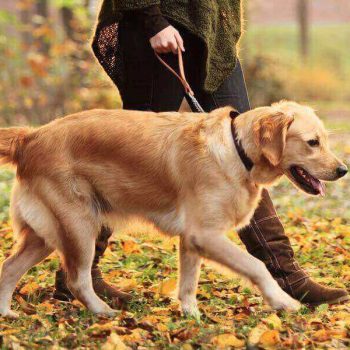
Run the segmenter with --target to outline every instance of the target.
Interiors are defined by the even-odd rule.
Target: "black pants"
[[[156,112],[169,111],[178,111],[184,96],[183,88],[181,84],[156,58],[148,40],[145,36],[141,23],[130,18],[121,22],[120,39],[123,49],[123,56],[126,82],[124,90],[121,95],[124,109],[145,110],[151,110]],[[190,33],[185,29],[176,24],[173,24],[179,31],[184,41],[186,51],[183,56],[186,76],[200,104],[208,112],[219,107],[231,105],[241,113],[250,109],[249,101],[241,65],[238,61],[233,73],[221,84],[218,90],[212,93],[204,92],[203,87],[204,57],[205,51],[201,40]],[[171,53],[163,56],[173,68],[178,69],[177,56]]]

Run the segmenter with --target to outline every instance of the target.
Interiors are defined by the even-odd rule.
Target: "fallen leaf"
[[[263,322],[269,326],[273,326],[272,327],[274,330],[283,331],[282,322],[280,318],[275,314],[272,314],[262,320]]]
[[[157,327],[156,325],[158,331],[163,332],[164,332],[168,331],[168,327],[163,323],[159,323],[158,325],[157,323]]]
[[[279,332],[276,330],[266,330],[261,336],[259,340],[259,346],[260,344],[263,348],[267,348],[275,345],[279,343],[280,343],[280,339]]]
[[[128,342],[135,343],[142,343],[147,336],[148,332],[145,330],[140,328],[136,328],[132,330],[130,334],[123,335],[121,338],[126,341]]]
[[[119,325],[119,321],[112,321],[103,324],[97,323],[94,324],[89,327],[89,331],[103,331],[110,330]]]
[[[28,283],[21,288],[19,292],[21,294],[27,295],[32,293],[38,289],[39,289],[40,286],[35,282],[34,281],[29,283]]]
[[[22,310],[28,315],[32,315],[36,313],[36,309],[30,304],[23,299],[20,295],[16,295],[15,298],[19,304]]]
[[[173,294],[176,289],[177,285],[177,280],[175,279],[168,279],[164,281],[163,281],[160,283],[158,291],[160,295],[163,295],[168,296]]]
[[[119,288],[123,291],[129,291],[135,289],[137,286],[138,285],[136,280],[132,279],[124,279],[119,281],[118,282],[118,288]]]
[[[320,342],[324,342],[330,339],[331,334],[326,330],[325,329],[321,329],[312,334],[312,338],[316,341]]]
[[[169,308],[163,307],[153,307],[152,309],[152,313],[156,315],[168,315],[170,311]]]
[[[119,335],[118,335],[114,332],[113,331],[107,339],[107,342],[102,346],[102,350],[126,350],[130,349],[130,348],[126,346],[122,340]]]
[[[174,339],[176,338],[180,340],[181,341],[185,341],[191,339],[193,339],[199,332],[199,328],[195,327],[187,327],[185,328],[178,329],[176,330],[171,332],[171,338]]]
[[[8,335],[13,334],[20,332],[20,330],[18,329],[6,329],[8,330],[0,331],[0,336]]]
[[[50,273],[46,271],[44,272],[38,276],[37,281],[41,282],[47,279],[47,278],[49,274]]]
[[[260,323],[250,331],[248,338],[248,344],[252,345],[256,345],[258,344],[263,333],[267,331],[268,329],[266,325],[262,323]]]
[[[139,253],[140,252],[140,248],[138,244],[133,240],[126,240],[121,242],[123,252],[124,252],[127,254],[135,253]]]
[[[188,344],[184,344],[181,348],[181,350],[193,350],[193,349],[192,345],[187,343]]]
[[[242,340],[237,338],[234,334],[220,334],[222,335],[215,336],[211,339],[211,343],[215,345],[218,348],[223,349],[228,347],[239,348],[244,346],[246,342]]]
[[[44,302],[39,304],[37,307],[43,311],[47,314],[49,314],[53,313],[54,309],[54,305],[52,304],[48,301],[44,301]]]

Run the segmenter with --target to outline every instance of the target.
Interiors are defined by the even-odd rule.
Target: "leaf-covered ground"
[[[202,271],[198,293],[199,305],[202,315],[201,323],[181,317],[175,295],[177,268],[177,239],[164,238],[151,227],[138,222],[116,231],[101,265],[106,279],[132,294],[133,301],[114,318],[96,317],[82,307],[78,302],[68,303],[55,301],[52,297],[54,273],[59,264],[54,254],[32,270],[19,283],[12,305],[21,313],[20,319],[13,321],[0,318],[0,349],[57,349],[61,348],[118,349],[173,349],[266,348],[346,349],[350,347],[350,305],[327,306],[322,305],[315,309],[304,308],[298,313],[273,312],[264,304],[258,291],[247,282],[236,276],[230,275],[205,262]],[[273,190],[273,196],[296,253],[298,260],[313,277],[326,285],[350,288],[350,233],[348,227],[350,218],[349,177],[327,187],[327,197],[323,199],[307,197],[299,193],[285,181]],[[12,246],[12,232],[8,218],[8,202],[13,173],[2,170],[0,186],[1,223],[0,234],[0,262],[8,255]],[[335,132],[330,139],[339,154],[350,164],[350,121],[334,112],[331,119],[327,119],[327,125]],[[238,241],[233,232],[231,238]]]

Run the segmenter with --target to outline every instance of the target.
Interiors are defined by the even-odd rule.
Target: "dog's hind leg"
[[[95,241],[100,229],[103,219],[95,209],[89,194],[90,186],[86,181],[67,177],[54,181],[45,179],[41,179],[40,184],[40,197],[42,202],[49,211],[46,216],[51,217],[50,222],[54,222],[53,226],[55,231],[55,234],[45,234],[46,237],[52,241],[52,245],[57,249],[67,274],[67,283],[68,287],[75,297],[94,313],[105,314],[111,315],[116,312],[97,296],[93,288],[92,282],[91,269],[95,251]],[[46,229],[41,222],[37,225],[42,227],[43,235]],[[39,208],[43,211],[43,207]]]
[[[95,252],[95,240],[86,238],[82,241],[78,242],[79,248],[70,246],[69,250],[63,253],[63,263],[67,273],[67,283],[70,290],[77,299],[85,305],[88,309],[97,314],[114,315],[116,311],[111,308],[97,296],[93,288],[91,270],[93,260]]]
[[[18,234],[18,239],[17,248],[13,254],[3,262],[0,275],[0,315],[13,318],[17,317],[17,314],[11,310],[11,299],[17,283],[25,272],[48,256],[53,250],[45,245],[44,240],[37,235],[30,227],[25,225],[25,226],[21,228]]]
[[[179,299],[181,302],[181,307],[184,314],[195,317],[196,319],[200,319],[200,313],[197,306],[196,294],[199,276],[200,272],[201,258],[198,253],[190,249],[189,248],[184,238],[182,237],[180,238],[179,257],[179,268],[180,272],[179,281]]]
[[[95,252],[95,242],[100,226],[97,219],[91,215],[90,208],[74,206],[70,208],[70,204],[66,203],[66,212],[56,213],[60,222],[61,227],[60,232],[61,247],[59,248],[59,252],[62,259],[63,265],[67,273],[67,283],[70,290],[76,298],[86,306],[91,311],[98,314],[113,315],[116,311],[111,308],[97,296],[93,288],[91,272],[92,265]]]

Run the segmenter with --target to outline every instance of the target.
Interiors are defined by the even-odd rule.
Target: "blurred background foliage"
[[[99,5],[99,0],[21,0],[11,2],[0,0],[0,120],[3,125],[27,123],[41,124],[61,115],[89,108],[116,108],[121,106],[120,98],[91,53],[90,42]],[[331,104],[343,107],[350,111],[350,62],[349,58],[350,16],[350,7],[347,0],[293,0],[279,1],[245,0],[245,33],[241,41],[241,57],[244,67],[252,106],[267,104],[283,98],[306,101],[315,104]]]

